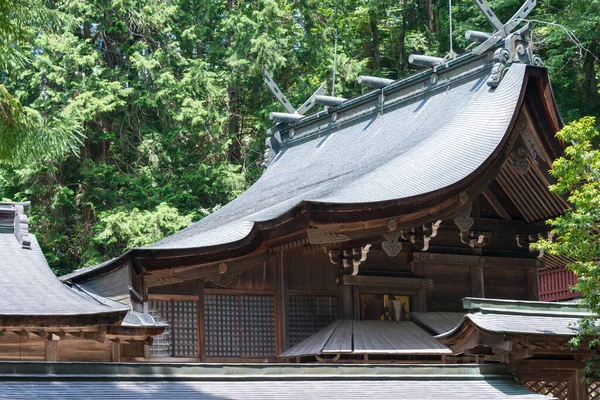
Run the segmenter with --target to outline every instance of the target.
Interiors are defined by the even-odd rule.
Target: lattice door
[[[240,332],[239,309],[239,303],[238,296],[220,295],[205,295],[205,351],[207,356],[222,357],[239,357],[241,353],[239,339]]]
[[[160,357],[171,356],[173,352],[172,350],[171,319],[172,319],[171,312],[171,301],[155,300],[148,300],[148,313],[159,323],[169,325],[161,336],[154,337],[152,346],[149,349],[149,355],[152,357]]]
[[[588,387],[588,398],[591,400],[600,400],[600,382],[592,382]]]
[[[174,350],[173,352],[174,356],[183,356],[196,357],[199,355],[198,338],[198,308],[197,301],[173,301],[173,322]]]
[[[205,299],[205,347],[206,355],[210,357],[276,357],[275,308],[274,296],[236,295],[206,294]]]
[[[242,340],[242,356],[272,357],[276,356],[275,339],[275,309],[274,298],[271,296],[241,296],[240,300],[241,308]]]
[[[323,296],[288,296],[288,327],[289,345],[294,346],[330,324],[338,319],[338,308],[337,297]]]
[[[550,397],[554,397],[560,400],[568,400],[568,381],[524,381],[524,386],[531,390],[540,394],[545,395]]]

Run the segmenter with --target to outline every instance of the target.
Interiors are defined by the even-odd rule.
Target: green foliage
[[[79,129],[76,119],[63,108],[52,115],[47,115],[35,102],[29,106],[22,106],[21,99],[9,92],[0,78],[0,164],[10,164],[36,161],[51,156],[55,156],[69,150],[74,150],[79,143]],[[0,72],[27,68],[31,60],[29,54],[42,51],[35,44],[35,37],[38,32],[43,31],[50,33],[57,31],[68,18],[61,13],[46,7],[45,2],[38,0],[28,1],[16,0],[14,1],[0,1]]]
[[[567,196],[573,208],[566,210],[564,214],[549,221],[552,227],[553,240],[542,240],[536,245],[553,255],[567,257],[574,261],[567,266],[578,276],[578,282],[574,289],[582,294],[582,306],[593,312],[591,316],[582,319],[581,330],[571,342],[574,347],[586,346],[593,348],[600,348],[600,333],[598,329],[600,318],[600,237],[599,233],[600,223],[600,152],[592,144],[599,134],[595,127],[595,118],[585,117],[563,128],[556,136],[569,145],[565,150],[565,155],[554,161],[551,174],[558,181],[549,189],[556,194]],[[586,375],[591,379],[600,376],[600,356],[587,364]]]
[[[0,198],[32,201],[31,223],[54,270],[61,273],[119,254],[124,248],[146,244],[158,237],[143,228],[141,218],[153,219],[161,204],[175,209],[171,213],[196,220],[235,197],[259,177],[269,112],[281,109],[263,83],[262,72],[268,69],[293,104],[298,106],[325,80],[331,85],[334,47],[337,38],[336,95],[351,97],[367,89],[355,83],[359,73],[397,78],[417,70],[406,62],[412,52],[446,56],[449,50],[447,2],[407,0],[300,0],[293,2],[282,0],[108,0],[0,1],[0,158],[5,164],[0,170]],[[579,50],[557,26],[537,24],[533,35],[552,76],[558,101],[568,121],[581,117],[580,110],[598,116],[596,79],[597,59],[579,55]],[[581,37],[583,44],[597,54],[598,1],[551,0],[540,5],[535,18],[564,24]],[[460,54],[468,46],[463,33],[468,29],[491,30],[472,0],[453,1],[454,49]],[[490,3],[504,21],[519,8],[522,0],[498,0]],[[138,221],[130,228],[117,227],[117,214]],[[171,231],[165,227],[151,232],[163,235]]]
[[[87,264],[92,264],[100,261],[107,256],[114,257],[118,256],[126,249],[146,246],[182,229],[192,223],[192,216],[181,216],[177,209],[162,202],[152,211],[141,211],[136,208],[130,211],[123,208],[101,212],[98,216],[99,222],[93,229],[98,233],[93,237],[91,242],[94,248],[100,250],[99,259],[90,258]]]

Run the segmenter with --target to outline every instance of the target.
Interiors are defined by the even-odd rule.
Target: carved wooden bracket
[[[514,158],[512,162],[512,166],[516,173],[520,175],[525,175],[529,171],[530,167],[529,163],[527,159],[527,151],[524,147],[519,147],[513,152]]]
[[[458,215],[454,218],[454,222],[461,232],[464,231],[469,231],[474,223],[474,219],[470,216],[472,208],[472,202],[468,202],[462,207],[458,211]]]
[[[371,247],[371,243],[358,248],[354,248],[350,251],[344,249],[343,256],[343,265],[345,269],[351,269],[351,275],[357,275],[359,271],[360,264],[366,260],[369,251]]]
[[[537,258],[542,258],[545,254],[543,249],[534,249],[531,245],[541,239],[545,239],[552,242],[554,236],[549,232],[542,232],[534,234],[516,234],[516,240],[518,247],[522,248],[526,248],[532,251],[538,251],[538,255]]]
[[[240,269],[241,270],[234,271],[206,279],[206,281],[214,283],[217,286],[225,288],[229,286],[243,273],[250,268]]]
[[[461,241],[463,244],[467,244],[472,248],[481,248],[487,245],[490,241],[491,236],[491,232],[467,231],[461,231],[460,234]]]
[[[325,249],[325,252],[329,254],[330,262],[334,264],[340,264],[340,259],[342,265],[345,270],[349,271],[353,275],[357,275],[359,271],[360,264],[364,262],[367,258],[368,253],[371,247],[371,244],[366,244],[368,245],[350,249],[352,250],[334,250],[336,249],[329,250]]]
[[[343,242],[351,240],[349,236],[333,230],[323,229],[307,229],[308,238],[310,244],[319,244],[336,243]]]
[[[437,235],[438,229],[442,221],[438,219],[437,221],[427,224],[422,225],[414,228],[409,231],[401,231],[401,237],[405,240],[410,241],[415,247],[415,249],[422,251],[427,251],[429,247],[429,243],[431,239]]]
[[[394,257],[398,255],[402,248],[402,244],[398,241],[401,231],[397,231],[395,232],[390,232],[383,235],[385,239],[382,243],[382,248],[389,257]]]

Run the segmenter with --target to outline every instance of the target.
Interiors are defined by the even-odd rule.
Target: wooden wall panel
[[[41,340],[34,340],[27,338],[23,338],[11,333],[6,333],[4,336],[0,337],[0,359],[5,360],[20,360],[45,361],[45,342]]]
[[[462,298],[467,297],[471,295],[471,271],[469,266],[457,265],[435,265],[420,268],[418,272],[418,276],[433,280],[433,289],[427,291],[426,295],[427,299],[427,311],[440,311],[449,312],[453,311],[458,312],[463,311],[462,302]]]
[[[528,282],[526,270],[522,268],[506,267],[507,268],[495,267],[488,267],[484,269],[485,297],[488,298],[522,300],[528,300],[529,298],[527,291],[528,286]]]
[[[287,269],[288,290],[338,291],[336,280],[338,276],[340,267],[330,262],[329,257],[324,251],[320,250],[306,251],[302,248],[295,248],[284,251],[283,256],[283,264]]]
[[[84,341],[68,341],[59,341],[57,350],[58,360],[63,361],[79,361],[83,362],[87,361],[102,362],[112,362],[112,342],[108,341],[102,343],[90,340]]]
[[[394,273],[411,273],[411,267],[409,261],[409,252],[405,251],[402,251],[394,257],[388,256],[381,248],[381,244],[375,244],[368,253],[367,259],[360,265],[360,269],[366,271],[384,271]]]

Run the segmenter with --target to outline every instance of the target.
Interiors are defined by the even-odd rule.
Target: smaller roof
[[[279,358],[287,358],[307,356],[347,354],[352,355],[362,355],[366,354],[379,355],[400,355],[404,354],[417,355],[433,355],[452,354],[449,349],[435,340],[431,335],[411,321],[366,321],[338,320],[312,336],[281,354]]]
[[[437,334],[442,334],[452,330],[460,323],[465,314],[464,312],[411,312],[410,315],[411,319],[420,325]]]
[[[104,301],[68,287],[58,280],[51,270],[34,235],[29,235],[28,220],[22,209],[29,203],[0,203],[0,275],[0,326],[29,326],[33,327],[50,326],[71,326],[110,325],[120,322],[129,311],[128,307],[118,304],[108,304]]]
[[[586,310],[573,303],[557,303],[472,298],[464,298],[463,306],[471,312],[466,314],[455,328],[435,337],[445,343],[449,343],[471,329],[476,329],[487,333],[498,334],[571,336],[577,334],[580,318],[591,314]]]

